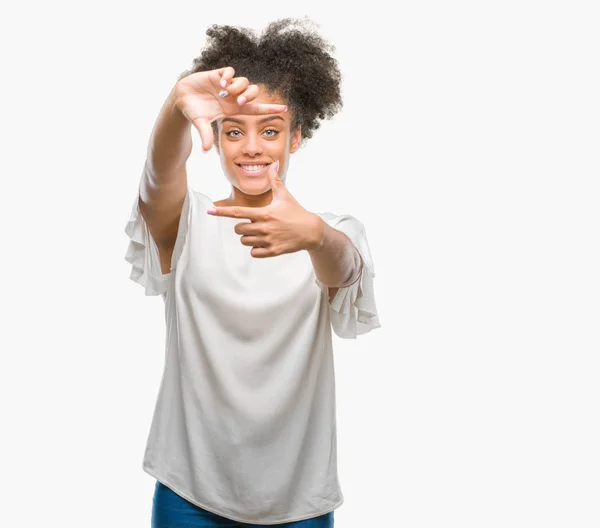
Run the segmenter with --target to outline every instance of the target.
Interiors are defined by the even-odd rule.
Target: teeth
[[[262,164],[264,165],[241,165],[241,166],[244,170],[251,171],[258,171],[264,168],[266,165]]]

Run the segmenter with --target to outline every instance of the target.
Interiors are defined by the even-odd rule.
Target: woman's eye
[[[274,137],[278,135],[279,131],[275,129],[268,129],[263,132],[268,136],[266,137]],[[241,134],[240,131],[236,130],[232,130],[225,133],[225,135],[229,137],[233,137],[237,138]]]

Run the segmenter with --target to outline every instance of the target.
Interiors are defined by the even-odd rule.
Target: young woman
[[[126,258],[132,266],[131,278],[145,288],[146,295],[162,295],[165,302],[167,330],[165,366],[143,461],[143,469],[156,479],[152,516],[152,527],[278,526],[312,528],[333,526],[333,511],[344,502],[337,476],[335,392],[332,329],[342,338],[353,338],[380,326],[373,291],[373,265],[363,225],[353,216],[311,212],[302,207],[284,185],[290,157],[315,132],[321,119],[330,118],[342,107],[340,92],[341,76],[330,45],[301,21],[286,19],[271,23],[259,37],[248,29],[216,25],[207,30],[208,42],[190,71],[184,72],[167,98],[152,133],[143,174],[126,231],[131,239]],[[231,186],[231,195],[216,202],[188,185],[185,165],[192,149],[191,126],[199,132],[205,152],[214,146]]]

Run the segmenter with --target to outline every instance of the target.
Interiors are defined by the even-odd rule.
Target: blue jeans
[[[155,488],[152,511],[152,528],[270,528],[274,527],[287,528],[333,528],[334,524],[333,511],[320,516],[309,519],[272,525],[262,525],[243,523],[223,517],[199,507],[180,496],[157,480]]]

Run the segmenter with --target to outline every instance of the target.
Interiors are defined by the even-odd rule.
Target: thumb
[[[278,160],[269,166],[268,173],[269,179],[274,196],[281,195],[285,188],[283,181],[279,175],[279,170],[280,164],[279,160]]]
[[[191,122],[196,128],[200,136],[202,143],[202,149],[204,153],[208,152],[212,148],[214,141],[214,137],[212,128],[210,123],[207,119],[203,118],[198,118]]]

